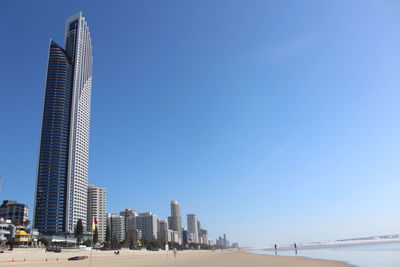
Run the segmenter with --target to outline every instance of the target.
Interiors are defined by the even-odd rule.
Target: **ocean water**
[[[310,249],[302,249],[298,250],[298,256],[301,256],[311,258],[334,260],[346,262],[359,267],[400,267],[400,243],[383,243],[377,244],[362,245],[343,247],[332,248]],[[278,255],[287,256],[295,256],[295,252],[291,250],[278,251]],[[275,255],[275,251],[257,250],[252,251],[252,253],[262,254]]]

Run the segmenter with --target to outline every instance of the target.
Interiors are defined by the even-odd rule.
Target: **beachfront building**
[[[19,230],[15,235],[15,245],[17,246],[21,246],[28,245],[30,242],[30,235],[26,232],[23,230]]]
[[[199,243],[199,237],[198,224],[197,215],[195,214],[188,214],[187,217],[187,224],[188,230],[192,235],[192,242],[195,243]]]
[[[226,234],[223,234],[223,237],[219,236],[219,237],[216,241],[216,245],[223,248],[227,248],[230,247],[230,242],[231,241],[227,240]]]
[[[7,242],[7,240],[11,238],[12,236],[12,232],[14,231],[15,233],[15,226],[12,225],[11,220],[5,220],[4,218],[0,218],[0,244],[3,244]]]
[[[199,243],[204,244],[208,244],[208,230],[204,229],[200,229],[199,232]]]
[[[136,225],[137,229],[141,230],[142,234],[142,241],[144,242],[148,242],[153,241],[158,239],[158,217],[150,212],[145,212],[147,213],[139,213],[139,214],[136,218]]]
[[[201,243],[201,224],[199,219],[197,219],[197,223],[198,237],[198,243]]]
[[[136,219],[137,215],[138,215],[136,211],[132,209],[124,209],[126,210],[120,212],[120,217],[121,215],[124,219],[125,233],[126,238],[125,238],[128,244],[132,241],[136,242],[135,240],[137,236],[136,231],[133,230],[136,230]]]
[[[186,230],[183,230],[182,235],[182,241],[184,245],[189,245],[190,243],[192,238],[190,232]]]
[[[134,230],[129,230],[126,237],[127,243],[130,246],[128,247],[136,246],[140,246],[141,244],[142,237],[142,233],[140,229],[132,229]]]
[[[170,204],[171,211],[171,215],[172,216],[168,217],[169,229],[173,230],[174,231],[178,231],[179,236],[179,240],[178,243],[182,244],[182,220],[181,216],[180,205],[176,200],[172,200]]]
[[[81,12],[67,19],[65,37],[65,47],[63,48],[54,41],[50,41],[49,50],[41,133],[35,200],[34,219],[33,227],[38,229],[40,233],[52,235],[56,233],[73,233],[78,220],[81,219],[86,230],[87,218],[87,201],[90,115],[92,79],[92,51],[91,40],[87,22]]]
[[[110,212],[107,216],[107,223],[109,226],[111,233],[111,237],[112,239],[116,239],[119,242],[121,242],[125,240],[125,222],[124,217],[116,214],[110,214]]]
[[[159,224],[158,228],[159,234],[158,239],[163,242],[168,242],[172,240],[170,237],[170,233],[174,231],[169,229],[168,221],[166,220],[159,220]]]
[[[88,224],[87,230],[92,231],[93,218],[96,218],[97,222],[98,239],[100,243],[105,242],[106,230],[107,221],[106,210],[106,188],[102,187],[98,187],[93,185],[88,185],[87,204],[87,226]]]
[[[8,200],[4,200],[2,204],[1,206],[0,204],[0,218],[2,218],[6,220],[10,220],[12,222],[17,222],[17,224],[22,225],[27,221],[28,217],[28,206],[24,204],[18,203],[17,202],[17,201]]]
[[[172,231],[171,229],[170,236],[170,241],[174,243],[180,243],[179,232],[177,231]]]

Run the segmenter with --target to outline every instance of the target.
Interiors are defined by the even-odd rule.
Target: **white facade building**
[[[138,214],[135,210],[131,209],[125,209],[125,210],[120,212],[120,216],[122,216],[124,217],[125,225],[125,235],[128,243],[130,243],[130,241],[137,240],[137,236],[135,236],[136,224],[136,218],[138,215]]]
[[[195,214],[188,214],[187,217],[187,222],[188,232],[192,234],[193,235],[192,239],[193,238],[192,242],[195,243],[199,243],[199,235],[198,224],[197,215]]]
[[[169,228],[170,229],[179,233],[179,240],[177,241],[180,245],[182,242],[182,220],[181,216],[180,205],[176,200],[172,200],[170,205],[171,211],[171,215],[169,218],[168,216]]]
[[[173,231],[169,229],[168,221],[164,220],[160,220],[159,223],[159,235],[158,239],[161,241],[165,242],[169,242],[170,240],[169,231]]]
[[[67,210],[66,227],[69,232],[73,232],[78,220],[81,219],[86,228],[87,210],[88,169],[89,153],[90,108],[91,104],[92,74],[92,48],[90,34],[88,25],[81,12],[80,13],[68,19],[66,25],[66,29],[65,46],[74,64],[74,72],[72,84],[72,92],[70,131],[70,146],[68,176],[69,185],[67,188]]]
[[[0,244],[2,244],[6,242],[10,237],[11,239],[11,226],[12,228],[11,220],[6,220],[2,218],[0,218]]]
[[[178,243],[180,242],[179,232],[177,231],[171,231],[171,240],[169,241],[173,242]]]
[[[125,240],[125,222],[124,217],[119,215],[113,214],[108,214],[107,217],[107,224],[109,225],[111,233],[111,239],[116,238],[117,242],[121,242]]]
[[[135,210],[131,209],[125,209],[125,210],[120,212],[120,216],[123,216],[125,221],[125,230],[126,232],[130,230],[136,229],[136,222],[135,218],[139,215],[138,214]]]
[[[158,238],[158,217],[150,212],[145,212],[147,213],[139,213],[139,214],[136,218],[136,225],[137,229],[141,230],[142,234],[142,241],[147,242],[155,240],[159,239]]]
[[[98,187],[93,185],[88,185],[87,208],[87,219],[88,231],[92,231],[93,218],[96,218],[97,222],[98,238],[100,243],[105,242],[106,232],[107,219],[106,212],[106,188],[102,187]]]

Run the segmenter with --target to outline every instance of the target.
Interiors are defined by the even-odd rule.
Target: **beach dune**
[[[292,257],[261,255],[251,254],[240,251],[188,251],[178,252],[177,258],[174,257],[172,252],[159,251],[159,252],[142,251],[122,250],[120,255],[114,255],[113,251],[93,251],[91,265],[98,267],[126,267],[130,266],[141,267],[167,267],[169,266],[178,267],[260,267],[345,267],[352,266],[345,263],[324,260],[310,259],[299,257]],[[19,249],[15,251],[0,254],[0,266],[12,266],[16,267],[23,266],[46,266],[50,267],[55,266],[90,266],[90,259],[71,262],[66,258],[77,256],[90,255],[90,251],[53,253],[45,253],[44,250],[27,250]]]

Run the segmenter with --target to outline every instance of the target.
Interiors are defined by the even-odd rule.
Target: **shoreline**
[[[359,246],[365,246],[376,245],[387,244],[400,243],[400,239],[395,239],[391,240],[375,240],[367,241],[359,242],[361,241],[347,242],[333,242],[329,243],[329,242],[324,243],[298,244],[297,247],[298,251],[299,250],[324,249],[329,248],[356,247]],[[273,251],[276,249],[273,247],[263,247],[261,248],[246,248],[243,250],[248,251],[260,250],[263,251]],[[278,250],[285,251],[289,251],[294,250],[293,246],[291,243],[290,245],[286,245],[278,246]]]
[[[93,251],[92,266],[101,267],[109,266],[118,267],[139,266],[137,267],[146,266],[159,267],[163,266],[185,267],[189,266],[194,267],[207,267],[211,266],[226,267],[277,267],[355,267],[347,263],[337,261],[317,259],[313,259],[299,256],[274,256],[262,254],[254,254],[243,251],[220,251],[218,250],[214,252],[206,250],[192,251],[179,251],[177,258],[174,258],[172,251],[142,251],[122,249],[120,255],[114,255],[113,251]],[[90,256],[91,251],[52,253],[54,252],[46,252],[42,249],[30,250],[32,249],[16,249],[15,251],[2,253],[0,255],[0,266],[50,266],[90,266],[90,259],[75,261],[67,261],[67,258],[75,256]]]

